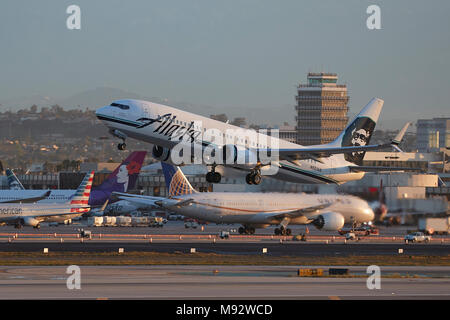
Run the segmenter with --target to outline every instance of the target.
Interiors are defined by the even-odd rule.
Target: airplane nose
[[[95,113],[97,118],[98,118],[104,115],[107,115],[108,113],[109,106],[103,106],[105,107],[101,107],[97,109]]]
[[[373,221],[375,217],[374,211],[369,206],[365,209],[365,213],[367,217],[370,220],[368,221]]]

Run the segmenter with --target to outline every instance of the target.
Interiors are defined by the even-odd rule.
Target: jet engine
[[[152,156],[156,159],[160,161],[166,161],[169,159],[170,155],[170,149],[156,145],[155,144],[152,150]]]
[[[247,165],[253,167],[258,164],[258,155],[256,151],[245,148],[241,146],[231,145],[223,145],[222,152],[224,164],[238,164]]]
[[[330,231],[336,231],[340,229],[344,226],[345,220],[343,216],[339,213],[333,212],[327,212],[320,215],[312,222],[314,226],[318,228],[319,230]]]
[[[40,223],[40,221],[32,217],[24,217],[22,220],[22,224],[26,226],[30,226],[35,227],[39,225]]]

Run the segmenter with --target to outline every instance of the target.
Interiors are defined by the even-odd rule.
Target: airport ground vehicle
[[[103,226],[116,226],[116,217],[114,216],[104,216],[103,222]]]
[[[88,225],[91,226],[99,227],[103,225],[104,217],[102,216],[93,216],[88,218]]]
[[[363,226],[352,228],[343,228],[338,231],[338,232],[340,235],[344,235],[350,232],[352,232],[356,235],[360,235],[358,236],[365,235],[365,236],[372,235],[379,235],[379,229],[374,226],[368,225],[363,225]]]
[[[345,234],[345,239],[348,240],[353,240],[357,239],[357,237],[355,233],[353,232],[349,232]]]
[[[199,226],[198,222],[193,219],[186,219],[185,222],[185,228],[194,228],[194,229],[198,227]]]
[[[446,235],[450,233],[450,217],[445,217],[447,218],[425,218],[419,219],[418,224],[418,230],[425,233],[427,235],[439,234]]]
[[[404,237],[405,243],[413,242],[411,243],[420,242],[429,242],[431,239],[431,237],[426,235],[422,232],[416,232],[406,235],[405,238]]]
[[[80,236],[80,237],[85,238],[91,238],[92,236],[92,232],[90,230],[78,229]]]
[[[163,221],[162,217],[148,217],[149,223],[148,225],[151,227],[163,227],[164,224]]]
[[[222,239],[228,239],[230,235],[230,232],[226,231],[222,231],[219,233],[219,237]]]

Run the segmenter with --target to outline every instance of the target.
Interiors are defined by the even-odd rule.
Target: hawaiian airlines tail
[[[100,190],[112,192],[112,191],[125,192],[134,188],[143,162],[146,155],[146,151],[135,151],[130,154],[108,177],[101,185],[95,189]]]

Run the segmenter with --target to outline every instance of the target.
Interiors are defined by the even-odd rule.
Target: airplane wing
[[[300,209],[274,213],[267,216],[268,217],[272,218],[281,219],[290,218],[288,219],[295,218],[301,216],[307,216],[312,213],[314,213],[319,210],[322,210],[330,206],[333,203],[326,203],[324,204],[320,204],[320,205],[303,208]]]
[[[10,200],[0,201],[0,203],[34,203],[38,201],[42,200],[48,197],[51,193],[50,189],[49,191],[40,196],[27,198],[23,198],[14,200]]]
[[[396,167],[376,166],[349,166],[350,171],[355,172],[371,172],[392,171],[423,171],[423,169],[421,168],[401,167]]]
[[[160,207],[160,205],[156,202],[160,201],[165,200],[167,199],[163,197],[152,196],[148,196],[132,194],[117,192],[113,192],[112,194],[116,196],[118,199],[133,202],[140,205],[151,206]]]
[[[327,157],[334,154],[338,154],[358,152],[362,152],[373,151],[387,148],[392,147],[396,149],[401,151],[398,146],[402,140],[405,133],[410,124],[411,123],[407,123],[400,131],[395,138],[388,143],[383,144],[359,146],[347,146],[343,147],[339,146],[325,146],[309,147],[293,149],[256,149],[256,152],[264,152],[268,153],[273,152],[278,152],[280,159],[285,160],[317,159],[320,158]]]
[[[175,206],[179,207],[184,206],[191,204],[195,200],[191,199],[184,199],[182,200],[178,199],[161,197],[137,195],[115,192],[112,193],[120,199],[136,203],[140,205],[160,207],[164,207],[169,208]]]

